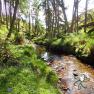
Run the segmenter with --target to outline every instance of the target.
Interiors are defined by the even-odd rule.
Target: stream
[[[46,52],[45,48],[41,46],[38,46],[37,44],[36,49],[38,54],[42,56],[40,56],[44,61],[45,59],[45,63],[47,63],[53,70],[57,74],[59,79],[57,84],[58,88],[62,91],[62,94],[94,94],[94,69],[89,65],[83,63],[74,56],[70,55],[58,55],[52,54],[48,52]]]

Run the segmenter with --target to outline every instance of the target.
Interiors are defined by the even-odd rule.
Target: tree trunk
[[[0,16],[1,18],[2,6],[1,0],[0,1]]]
[[[65,1],[61,0],[61,2],[58,0],[58,2],[60,5],[62,9],[64,17],[65,23],[65,33],[68,32],[69,27],[67,18],[65,10],[64,2]]]
[[[2,1],[0,0],[0,23],[2,20]]]
[[[6,0],[4,0],[5,4],[5,8],[6,16],[6,26],[8,29],[8,22],[7,11],[6,2],[7,4]]]
[[[75,32],[78,32],[78,7],[79,1],[77,0],[75,0],[75,24],[74,22],[75,28]]]
[[[74,32],[78,32],[78,7],[79,1],[78,0],[74,0],[73,13],[71,26],[71,30],[69,31],[73,32],[76,31]]]
[[[29,12],[29,36],[31,32],[31,23],[30,18],[31,14]]]
[[[85,12],[85,23],[84,32],[86,32],[87,28],[86,29],[87,19],[87,12],[88,4],[88,0],[86,0]]]
[[[10,24],[8,25],[11,25],[12,15],[12,5],[10,0],[9,5],[10,3],[9,8],[9,13],[10,19],[9,17],[10,21]]]
[[[16,0],[15,3],[13,16],[10,26],[10,29],[8,34],[7,37],[8,39],[10,37],[13,30],[15,21],[16,19],[16,15],[19,3],[19,0]]]

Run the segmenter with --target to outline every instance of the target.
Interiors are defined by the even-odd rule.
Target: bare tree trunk
[[[46,36],[44,37],[48,37],[47,34],[47,14],[46,10],[47,6],[47,0],[45,0],[44,4],[45,10],[45,16],[46,14],[45,18],[46,28]]]
[[[0,0],[0,23],[2,20],[2,1]]]
[[[71,26],[71,30],[69,31],[73,32],[74,30],[74,22],[76,13],[75,8],[75,0],[74,1],[73,10],[72,21]]]
[[[85,21],[84,32],[86,32],[87,28],[86,29],[87,19],[87,12],[88,4],[88,0],[86,0],[85,11]]]
[[[51,17],[50,13],[49,0],[47,0],[47,5],[46,14],[47,18],[46,16],[47,24],[48,37],[51,38],[51,34],[50,29],[51,31],[50,26],[51,26],[50,19],[51,21],[50,17]]]
[[[65,33],[68,32],[69,28],[67,17],[66,15],[64,2],[63,0],[59,1],[61,0],[57,0],[61,7],[63,12],[65,23]]]
[[[54,11],[52,14],[52,22],[51,26],[52,24],[51,29],[52,27],[51,31],[54,32]]]
[[[7,11],[6,2],[7,4],[6,0],[4,0],[5,4],[5,8],[6,16],[6,26],[8,29],[8,22]]]
[[[57,28],[58,32],[57,32],[59,35],[59,27],[60,29],[59,24],[59,5],[57,5],[57,11],[58,9],[57,14]]]
[[[10,0],[9,5],[10,3],[9,8],[9,13],[10,19],[9,17],[10,21],[10,24],[8,25],[11,25],[12,15],[12,5]]]
[[[16,15],[19,3],[19,0],[16,0],[15,3],[13,16],[10,26],[10,29],[8,34],[7,37],[8,39],[10,37],[13,30],[15,21],[16,19]]]
[[[54,0],[50,3],[52,3],[53,11],[53,15],[54,13],[53,17],[54,21],[53,19],[54,23],[53,26],[54,24],[53,29],[52,36],[55,37],[57,35],[55,34],[57,30],[57,18],[56,14],[57,16],[56,4],[56,0]]]
[[[74,0],[73,13],[71,26],[71,32],[75,32],[73,31],[78,32],[78,7],[79,1],[78,0]]]
[[[16,31],[20,32],[20,19],[18,19],[18,30]]]
[[[2,8],[2,4],[1,0],[0,1],[0,18],[1,16]]]
[[[31,32],[31,23],[30,18],[31,14],[29,12],[29,36]]]
[[[77,22],[76,32],[78,32],[78,7],[79,1],[77,0],[77,9],[76,7],[77,11],[76,17],[77,15],[76,24]]]

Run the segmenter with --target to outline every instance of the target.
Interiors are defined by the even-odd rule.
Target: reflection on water
[[[41,58],[42,58],[46,61],[48,61],[49,57],[48,53],[46,52],[42,54],[41,53]]]
[[[64,94],[94,94],[94,69],[92,68],[88,65],[86,65],[81,62],[73,56],[69,55],[70,56],[63,56],[65,55],[60,56],[58,55],[54,55],[50,53],[45,51],[45,48],[43,48],[39,46],[37,50],[38,50],[37,52],[39,53],[40,57],[44,59],[46,62],[50,62],[48,64],[51,68],[52,66],[53,71],[55,71],[57,73],[59,80],[57,85],[61,90],[63,93]]]

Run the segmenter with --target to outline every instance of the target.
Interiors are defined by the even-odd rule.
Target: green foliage
[[[47,76],[47,80],[46,78],[47,82],[53,83],[51,84],[56,84],[58,80],[58,79],[55,73],[51,71],[51,73],[50,71],[48,75]]]
[[[60,49],[66,52],[76,55],[80,57],[81,56],[85,56],[85,57],[90,55],[92,52],[91,53],[92,50],[90,49],[94,49],[94,33],[93,32],[91,33],[84,33],[84,30],[83,29],[77,33],[74,32],[74,33],[63,34],[61,37],[62,38],[52,38],[51,40],[46,38],[47,37],[42,36],[37,38],[36,40],[36,37],[33,41],[36,43],[42,44],[46,44],[52,48],[53,50],[57,49],[59,52]]]
[[[38,37],[39,35],[43,35],[45,33],[45,29],[44,26],[43,26],[41,21],[37,19],[36,20],[36,25],[35,26],[37,33]],[[35,31],[35,33],[36,33],[36,32]]]
[[[1,67],[0,65],[0,94],[14,94],[12,93],[21,94],[59,94],[59,93],[57,89],[53,84],[56,84],[57,78],[57,77],[53,71],[52,72],[51,68],[46,65],[46,63],[40,59],[37,58],[36,51],[30,46],[32,45],[7,45],[8,52],[11,53],[13,59],[14,57],[17,61],[17,65],[11,65],[11,61],[12,62],[15,64],[16,62],[11,59],[7,67],[7,65]],[[10,59],[10,58],[11,57],[7,58]]]
[[[51,84],[47,83],[44,77],[41,77],[41,78],[36,75],[30,67],[22,66],[24,67],[11,67],[5,68],[7,67],[0,68],[0,94],[14,94],[12,93],[21,94],[58,94],[58,92]],[[8,90],[10,87],[11,89],[10,91]]]
[[[8,31],[5,25],[1,25],[0,28],[0,39],[3,40],[5,39],[8,32]]]
[[[28,11],[27,13],[29,7],[28,0],[20,0],[20,5],[19,3],[20,10],[23,14],[27,15]]]

